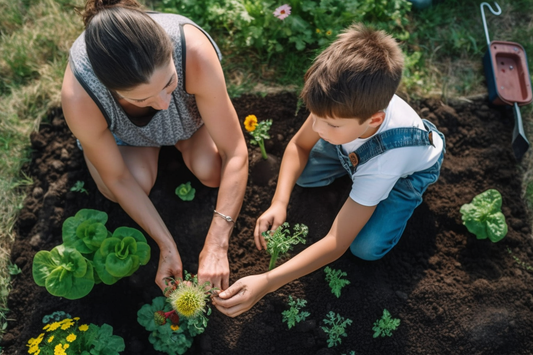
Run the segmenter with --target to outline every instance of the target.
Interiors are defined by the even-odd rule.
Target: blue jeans
[[[398,180],[387,198],[378,204],[372,216],[351,244],[350,249],[353,254],[362,259],[371,261],[380,259],[397,244],[415,208],[421,204],[423,194],[429,185],[437,181],[439,176],[444,154],[444,148],[443,151],[435,164],[429,168]],[[297,183],[301,187],[315,187],[328,185],[337,178],[350,173],[346,156],[341,156],[337,147],[321,139],[313,147],[308,162]],[[444,141],[444,136],[431,124],[428,128],[440,135]],[[342,158],[345,163],[340,163]]]

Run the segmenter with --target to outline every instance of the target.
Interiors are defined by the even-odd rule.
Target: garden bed
[[[505,107],[491,107],[485,97],[448,106],[434,99],[411,103],[422,116],[434,122],[446,136],[447,150],[439,181],[428,188],[424,201],[412,217],[399,244],[380,261],[364,262],[347,252],[330,267],[347,272],[350,283],[338,299],[330,292],[322,269],[291,283],[268,295],[248,312],[234,319],[226,317],[214,310],[205,333],[195,339],[189,354],[306,354],[347,354],[353,350],[357,354],[530,354],[533,347],[533,277],[532,273],[533,243],[528,215],[521,197],[521,172],[511,150],[513,113]],[[40,333],[43,317],[57,311],[64,311],[89,323],[113,325],[115,334],[124,337],[127,354],[156,354],[148,340],[148,333],[136,320],[138,309],[162,293],[154,283],[159,251],[149,237],[153,259],[132,276],[121,280],[112,286],[97,284],[88,296],[74,301],[51,296],[43,287],[36,286],[32,277],[32,258],[38,250],[49,250],[61,243],[61,227],[64,220],[83,208],[99,209],[109,214],[108,229],[124,226],[138,227],[117,204],[107,201],[98,191],[58,108],[31,138],[33,154],[26,171],[34,180],[16,223],[16,240],[12,250],[12,259],[23,271],[14,278],[8,305],[10,323],[2,343],[5,355],[27,353],[26,341]],[[158,178],[150,196],[176,240],[186,271],[197,272],[198,259],[216,200],[217,190],[203,187],[185,167],[178,152],[171,146],[161,150]],[[267,181],[251,174],[242,210],[230,241],[229,255],[232,282],[243,276],[267,271],[269,255],[255,248],[252,234],[256,218],[268,207],[275,188],[275,179]],[[233,101],[241,123],[248,114],[274,121],[266,148],[268,153],[281,159],[286,144],[308,115],[304,109],[297,110],[297,98],[290,93],[264,97],[244,96]],[[309,189],[295,188],[288,211],[288,222],[309,225],[308,241],[313,242],[324,236],[349,193],[350,181],[346,176],[327,187]],[[459,209],[476,195],[490,188],[498,189],[503,197],[503,211],[509,226],[508,235],[499,243],[476,239],[462,224]],[[340,345],[328,349],[326,334],[320,329],[329,310],[353,321]],[[308,321],[290,330],[282,320],[288,295],[307,300]],[[392,337],[373,339],[373,324],[383,313],[384,308],[402,322]],[[184,203],[174,193],[176,186],[188,181],[197,189],[194,201]],[[76,181],[84,181],[89,194],[69,191]],[[259,149],[250,145],[250,159],[259,154]],[[297,245],[292,255],[305,247]]]

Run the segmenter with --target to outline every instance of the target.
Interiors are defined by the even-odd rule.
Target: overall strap
[[[374,136],[355,151],[347,155],[354,173],[357,167],[367,162],[373,158],[391,149],[414,146],[426,146],[430,145],[434,146],[433,141],[433,132],[438,132],[435,126],[427,120],[423,119],[424,125],[428,131],[419,128],[411,127],[394,128],[383,132]],[[337,148],[339,156],[346,156],[339,145]]]

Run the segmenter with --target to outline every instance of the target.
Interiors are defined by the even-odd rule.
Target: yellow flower
[[[90,327],[86,324],[82,324],[84,325],[81,325],[78,329],[83,332],[87,331],[89,328]]]
[[[78,319],[79,321],[80,317],[74,317],[73,319],[77,321]]]
[[[54,331],[60,327],[61,325],[61,323],[55,322],[51,324],[50,325],[46,330],[47,332]]]
[[[68,342],[72,342],[76,340],[77,336],[74,334],[72,333],[66,337],[66,339]]]
[[[76,323],[74,321],[70,319],[65,319],[67,320],[62,321],[61,329],[63,330],[67,330],[68,329],[73,325]]]
[[[317,35],[318,33],[319,35],[322,31],[318,28],[316,30]]]
[[[175,331],[179,330],[180,326],[179,328],[179,325],[174,325],[174,324],[170,326],[171,330]]]
[[[69,346],[69,344],[63,344],[65,345],[59,344],[57,344],[54,349],[54,355],[66,355],[65,349],[66,350]]]
[[[30,347],[28,353],[30,354],[34,354],[36,355],[40,353],[40,348],[39,350],[38,345],[34,345]]]
[[[52,335],[48,340],[48,341],[50,344],[53,340],[54,339],[54,335]]]
[[[206,305],[205,296],[205,292],[202,288],[192,284],[181,283],[177,289],[169,296],[170,302],[173,308],[181,315],[188,317],[193,317],[203,312]]]
[[[326,35],[329,36],[333,33],[331,32],[333,31],[329,30],[327,32],[326,30]]]
[[[252,132],[256,129],[257,123],[257,117],[254,115],[248,115],[245,119],[244,124],[245,128],[248,132]]]

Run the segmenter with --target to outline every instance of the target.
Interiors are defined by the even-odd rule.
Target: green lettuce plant
[[[290,309],[282,312],[282,317],[283,315],[282,321],[287,323],[289,330],[299,322],[305,320],[310,314],[309,312],[300,310],[306,305],[307,301],[302,299],[293,299],[290,294],[288,297],[288,304]]]
[[[92,209],[81,209],[72,217],[67,218],[62,225],[62,235],[63,243],[65,246],[74,248],[83,254],[91,254],[98,250],[102,243],[110,234],[105,225],[108,219],[108,215],[104,212]]]
[[[112,326],[105,324],[98,326],[94,324],[80,324],[80,317],[68,318],[60,321],[56,321],[46,324],[43,328],[43,332],[39,334],[36,338],[31,338],[26,344],[29,354],[50,355],[68,354],[91,355],[116,355],[125,350],[125,343],[122,337],[113,334],[113,330]]]
[[[502,203],[502,198],[500,193],[494,189],[490,189],[474,197],[471,203],[465,204],[460,208],[463,224],[467,227],[468,231],[476,235],[477,239],[489,239],[493,242],[497,242],[504,238],[508,231],[508,227],[506,223],[505,217],[501,211]]]
[[[294,245],[296,245],[300,243],[305,244],[306,240],[305,239],[308,233],[308,227],[303,224],[297,224],[293,227],[295,232],[291,233],[289,223],[285,222],[274,231],[266,231],[261,234],[265,239],[267,243],[267,252],[272,256],[269,265],[269,270],[273,269],[280,254],[283,254],[292,249]]]
[[[93,263],[98,275],[102,282],[109,285],[113,284],[123,277],[131,276],[142,265],[146,265],[150,258],[150,254],[151,250],[143,234],[137,229],[126,227],[118,227],[110,238],[105,239],[94,255]]]
[[[47,291],[54,296],[67,298],[72,300],[81,298],[87,295],[92,289],[95,283],[92,263],[85,258],[80,252],[75,249],[62,245],[58,245],[50,251],[41,251],[37,252],[33,259],[32,272],[34,280],[37,285],[46,287]]]
[[[175,193],[178,197],[184,201],[190,201],[194,199],[196,190],[191,186],[191,182],[187,182],[187,183],[182,184],[176,188]]]
[[[332,347],[337,345],[341,343],[342,341],[341,337],[347,337],[346,331],[346,327],[352,324],[353,321],[340,316],[340,315],[332,311],[330,311],[327,316],[323,321],[326,326],[321,327],[328,336],[328,347]]]
[[[383,337],[388,336],[388,337],[392,336],[392,331],[396,330],[400,323],[400,319],[393,319],[390,314],[388,310],[384,309],[383,312],[382,318],[375,321],[373,328],[374,332],[373,337],[376,338],[380,336]]]
[[[326,281],[328,282],[332,292],[338,298],[340,297],[342,288],[350,283],[350,281],[342,278],[343,276],[347,276],[347,273],[340,270],[333,269],[328,266],[324,269],[326,276]]]

